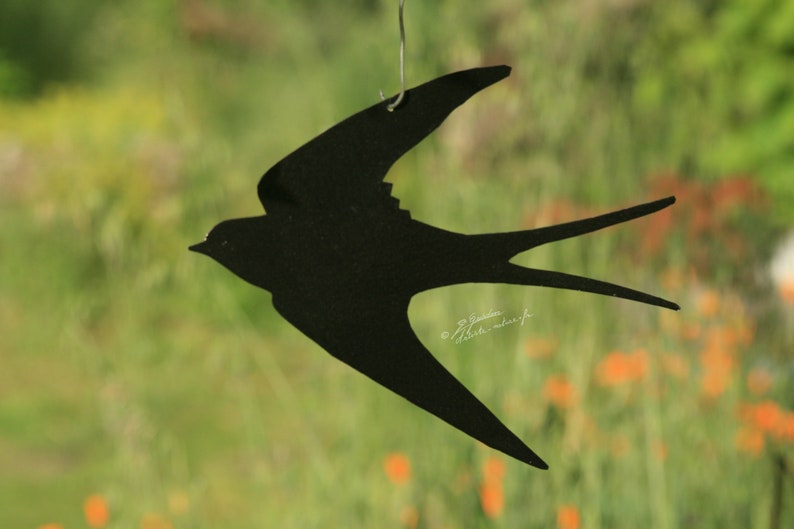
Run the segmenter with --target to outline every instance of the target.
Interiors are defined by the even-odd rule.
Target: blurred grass
[[[512,230],[569,220],[677,192],[681,199],[666,222],[653,218],[521,255],[518,263],[612,280],[675,299],[685,308],[680,314],[577,293],[492,285],[463,285],[420,294],[411,303],[410,315],[417,333],[430,350],[552,466],[545,474],[508,460],[499,485],[487,481],[483,465],[500,457],[336,362],[276,315],[264,294],[185,250],[220,219],[261,213],[253,188],[266,167],[332,124],[397,89],[395,2],[212,2],[208,1],[81,3],[91,30],[66,45],[39,29],[42,48],[72,54],[73,70],[55,78],[21,51],[21,36],[0,48],[0,236],[0,527],[37,527],[49,522],[85,528],[81,503],[91,493],[100,492],[110,505],[110,527],[412,526],[431,527],[566,527],[558,514],[570,506],[586,527],[769,527],[773,470],[766,458],[791,452],[787,430],[762,427],[736,410],[768,401],[778,403],[781,419],[792,406],[785,313],[766,279],[747,285],[745,268],[765,268],[772,241],[789,216],[785,125],[761,162],[755,154],[766,140],[743,134],[746,124],[787,116],[786,81],[770,74],[772,90],[758,89],[756,110],[743,108],[720,61],[723,35],[742,35],[779,61],[792,61],[784,32],[775,17],[792,3],[772,4],[741,32],[738,1],[720,9],[673,4],[493,1],[479,6],[449,1],[406,5],[408,79],[411,86],[458,68],[505,62],[515,67],[511,77],[460,108],[437,133],[397,163],[388,177],[403,206],[424,222],[468,233]],[[519,315],[526,307],[534,316],[522,326],[501,330],[460,345],[439,338],[464,316],[493,309]],[[610,352],[647,350],[640,373],[619,384],[600,375]],[[740,193],[736,204],[718,200],[738,174],[747,174],[755,187],[787,191],[758,204]],[[412,466],[407,484],[392,483],[381,464],[389,453],[405,454]],[[23,14],[47,21],[40,28],[69,27],[71,18],[47,4]],[[708,144],[739,141],[746,155],[718,157]],[[757,393],[747,381],[758,370],[770,374],[772,385]],[[486,484],[505,504],[495,512],[481,504]],[[700,63],[677,65],[690,50],[686,43],[702,51]],[[742,80],[751,91],[756,72],[743,62]],[[794,516],[788,491],[782,527]],[[9,21],[21,4],[0,9]],[[769,20],[771,40],[756,36]]]

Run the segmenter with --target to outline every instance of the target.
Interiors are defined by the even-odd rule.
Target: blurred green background
[[[547,473],[528,468],[471,440],[339,363],[278,317],[265,294],[187,249],[221,219],[262,213],[254,189],[263,170],[323,130],[398,88],[397,0],[188,0],[50,1],[2,0],[0,15],[0,527],[216,528],[305,527],[761,528],[794,526],[794,425],[791,351],[794,344],[794,241],[782,243],[794,220],[794,2],[789,0],[406,1],[408,86],[460,69],[506,62],[514,68],[511,78],[477,96],[452,115],[440,130],[397,163],[388,176],[401,203],[417,220],[466,233],[514,230],[567,221],[675,193],[679,203],[654,217],[521,255],[515,262],[610,280],[662,295],[683,305],[678,313],[587,294],[497,285],[465,285],[419,294],[409,309],[414,328],[428,348],[552,466]],[[525,308],[534,315],[524,323],[459,344],[440,338],[462,318],[491,310],[520,315]]]

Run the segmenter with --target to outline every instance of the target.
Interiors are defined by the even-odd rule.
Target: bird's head
[[[209,256],[240,277],[248,282],[270,291],[268,278],[271,272],[268,265],[273,249],[268,243],[265,217],[234,219],[221,222],[208,233],[204,241],[190,246],[189,250]]]

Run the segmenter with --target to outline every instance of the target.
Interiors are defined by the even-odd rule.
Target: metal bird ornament
[[[281,160],[263,175],[257,190],[266,215],[224,221],[212,229],[204,241],[189,248],[211,257],[249,283],[271,292],[273,306],[285,319],[335,357],[409,401],[483,443],[529,465],[546,470],[547,464],[511,431],[498,418],[433,357],[413,332],[407,313],[411,297],[426,290],[463,283],[501,283],[570,289],[612,296],[677,310],[677,304],[630,288],[560,272],[528,268],[510,263],[511,257],[543,244],[573,237],[651,214],[675,203],[671,197],[590,218],[537,229],[502,233],[469,235],[448,231],[412,219],[408,211],[401,210],[384,178],[393,163],[438,127],[453,110],[483,89],[510,75],[509,66],[475,68],[446,75],[405,92],[401,106],[393,111],[387,110],[388,101],[380,102],[342,121]]]

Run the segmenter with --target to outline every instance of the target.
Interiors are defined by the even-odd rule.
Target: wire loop
[[[405,35],[403,11],[404,11],[404,0],[400,0],[399,9],[400,46],[400,82],[401,86],[399,94],[394,101],[388,104],[387,108],[390,112],[395,110],[403,101],[405,94]],[[382,89],[380,92],[381,101],[385,99]]]

